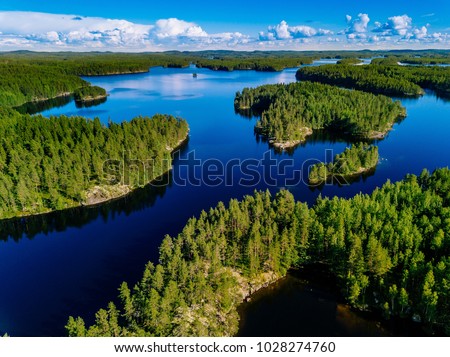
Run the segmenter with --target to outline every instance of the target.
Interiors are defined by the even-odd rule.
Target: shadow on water
[[[54,232],[61,232],[70,227],[75,227],[79,228],[100,217],[106,222],[111,219],[117,214],[124,213],[127,215],[133,212],[145,209],[153,206],[158,198],[162,198],[168,186],[157,187],[150,184],[142,188],[138,188],[126,196],[108,202],[93,206],[84,206],[38,215],[28,217],[8,219],[0,221],[0,240],[6,241],[11,238],[16,242],[23,238],[33,239],[37,235],[42,233],[47,234]],[[171,187],[171,173],[168,173],[163,176],[170,183],[167,185]]]
[[[278,337],[289,337],[350,336],[354,337],[391,336],[424,336],[425,334],[420,325],[406,320],[397,320],[381,321],[377,313],[356,311],[345,304],[340,294],[336,280],[324,264],[313,264],[304,267],[300,270],[291,270],[285,277],[252,295],[250,301],[244,303],[239,307],[240,321],[238,336],[249,337],[267,336]]]
[[[327,185],[336,185],[340,187],[347,186],[359,182],[364,182],[370,177],[375,175],[376,171],[376,167],[359,174],[349,175],[344,177],[344,176],[335,175],[330,177],[324,182],[317,185],[308,185],[311,191],[317,190],[321,191]]]
[[[255,129],[254,134],[255,139],[256,143],[267,143],[269,148],[273,149],[275,153],[279,154],[284,152],[291,156],[293,155],[298,148],[302,148],[312,144],[329,144],[344,143],[349,146],[355,143],[363,142],[374,145],[383,139],[372,140],[362,139],[358,139],[353,136],[327,129],[318,129],[314,130],[312,134],[306,137],[306,140],[292,147],[281,149],[273,146],[270,142],[266,136],[261,134]],[[338,154],[337,152],[333,154]]]
[[[72,102],[74,98],[73,95],[67,95],[46,100],[35,102],[29,102],[22,105],[14,108],[17,111],[22,114],[28,114],[33,115],[50,109],[59,108],[63,107]],[[107,97],[85,102],[75,102],[75,106],[79,109],[84,108],[88,108],[100,105],[107,101]]]
[[[70,103],[73,99],[73,95],[69,95],[67,96],[63,96],[37,102],[29,102],[22,105],[14,108],[17,111],[22,114],[30,114],[30,115],[54,108],[59,108],[64,106]]]
[[[97,106],[106,102],[107,101],[107,97],[102,97],[104,98],[101,98],[89,101],[83,102],[81,102],[75,101],[75,104],[76,108],[88,108],[92,107]]]

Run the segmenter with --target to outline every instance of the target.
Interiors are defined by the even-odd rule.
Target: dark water
[[[267,336],[278,337],[296,337],[300,336],[309,337],[332,336],[350,337],[401,336],[423,336],[424,332],[418,324],[405,320],[379,320],[380,316],[374,313],[364,312],[352,310],[341,298],[336,282],[323,267],[315,266],[299,271],[292,271],[284,278],[252,295],[251,300],[241,305],[239,309],[241,318],[238,336],[249,337]]]
[[[5,331],[14,336],[49,336],[64,335],[64,326],[69,315],[80,315],[91,322],[94,313],[117,296],[117,288],[122,281],[134,282],[139,279],[147,260],[157,260],[158,247],[165,234],[175,235],[184,225],[187,219],[222,201],[252,193],[256,189],[268,189],[273,193],[286,186],[295,195],[296,199],[313,203],[318,195],[350,197],[359,192],[370,192],[388,179],[399,180],[407,173],[420,173],[425,166],[429,169],[449,165],[450,142],[447,137],[450,127],[450,104],[429,93],[417,100],[402,100],[408,111],[408,117],[395,127],[385,140],[378,142],[381,161],[374,173],[347,186],[332,185],[313,190],[297,180],[287,180],[294,170],[300,170],[315,159],[322,160],[344,150],[347,143],[344,139],[324,133],[315,133],[306,143],[289,153],[276,153],[253,134],[254,120],[235,114],[233,104],[234,93],[247,86],[294,81],[296,69],[289,69],[279,73],[264,73],[251,71],[213,72],[206,69],[172,69],[154,68],[147,74],[87,78],[91,83],[105,88],[110,95],[105,103],[90,108],[77,108],[72,100],[66,105],[43,111],[44,115],[80,115],[100,118],[103,122],[128,120],[135,116],[167,113],[185,118],[190,126],[190,139],[175,156],[174,167],[166,187],[143,189],[127,197],[98,207],[83,208],[27,219],[0,222],[0,290],[0,332]],[[199,159],[203,161],[212,158],[217,159],[216,164],[252,158],[256,161],[266,159],[255,171],[261,175],[245,185],[240,184],[240,179],[248,179],[248,175],[228,166],[227,182],[219,184],[214,180],[198,185],[194,182],[182,184],[181,180],[193,176],[186,167]],[[286,173],[271,171],[271,181],[265,171],[267,160],[286,160]],[[322,334],[335,335],[334,326],[326,327]],[[193,173],[199,177],[205,170],[197,167]],[[194,72],[199,73],[197,78],[191,77]]]

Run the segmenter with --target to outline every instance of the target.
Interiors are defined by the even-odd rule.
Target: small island
[[[86,86],[78,89],[74,91],[74,100],[79,103],[85,103],[97,101],[103,99],[107,97],[107,93],[105,89],[98,86]]]
[[[270,144],[281,150],[292,148],[302,142],[316,130],[328,130],[353,139],[361,140],[382,139],[391,130],[392,126],[398,119],[406,116],[406,110],[399,102],[382,95],[375,95],[359,91],[350,91],[332,86],[323,84],[308,82],[300,82],[300,83],[265,85],[254,88],[245,88],[242,92],[237,92],[234,103],[236,111],[244,115],[261,115],[255,126],[255,132],[267,138]]]
[[[360,175],[375,168],[379,161],[378,147],[372,145],[368,145],[361,143],[352,145],[350,148],[346,148],[344,152],[335,156],[333,162],[327,164],[319,163],[312,166],[309,173],[309,184],[314,185],[319,185],[333,178],[348,178]]]

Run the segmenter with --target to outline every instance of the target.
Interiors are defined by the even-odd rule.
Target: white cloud
[[[405,14],[400,16],[395,16],[389,17],[385,23],[375,22],[375,27],[372,31],[378,34],[370,38],[370,41],[375,42],[383,41],[390,44],[391,46],[406,45],[411,46],[414,44],[424,46],[428,46],[431,44],[436,44],[449,46],[448,37],[447,33],[434,32],[430,34],[429,29],[430,25],[418,27],[413,24],[412,18]]]
[[[81,17],[73,15],[62,15],[34,12],[0,12],[0,30],[5,34],[12,36],[17,36],[26,39],[31,42],[70,47],[76,45],[82,45],[88,47],[116,46],[121,47],[134,47],[141,46],[147,38],[151,26],[137,24],[124,20],[108,19],[96,17]]]
[[[363,13],[359,13],[357,17],[358,18],[353,19],[353,21],[351,15],[346,15],[346,19],[349,24],[349,26],[345,31],[346,34],[363,33],[367,31],[367,28],[370,21],[368,14]]]
[[[415,26],[409,15],[393,16],[382,22],[375,22],[373,26],[369,26],[371,20],[367,13],[361,13],[356,16],[346,15],[345,20],[347,24],[344,30],[334,33],[331,29],[300,25],[291,26],[285,20],[274,26],[269,26],[266,30],[252,36],[231,30],[219,33],[209,33],[197,23],[185,21],[177,18],[160,19],[150,24],[140,24],[121,19],[111,19],[99,17],[85,17],[68,14],[64,15],[33,12],[0,12],[0,50],[28,49],[35,50],[62,50],[85,51],[93,50],[130,51],[157,51],[174,49],[187,50],[218,49],[234,49],[245,50],[266,49],[270,50],[283,49],[305,50],[328,49],[354,49],[362,46],[382,48],[450,48],[450,37],[447,33],[450,29],[440,29],[440,32],[431,32],[429,23],[425,26]]]
[[[406,36],[411,28],[412,20],[407,14],[399,16],[393,16],[388,18],[386,23],[382,24],[380,22],[376,22],[374,32],[379,32],[385,35],[393,35]]]
[[[317,29],[310,26],[303,25],[293,26],[289,26],[286,21],[282,20],[279,25],[273,26],[269,26],[266,32],[261,31],[259,34],[260,41],[288,40],[295,39],[304,39],[317,36],[328,36],[333,34],[333,31],[326,29]]]
[[[363,33],[351,33],[347,35],[347,38],[350,40],[362,40],[367,38],[367,35]]]
[[[198,25],[194,23],[181,20],[175,18],[161,19],[152,24],[147,25],[134,23],[126,20],[95,17],[82,17],[75,15],[64,15],[33,12],[0,12],[0,44],[7,49],[16,49],[25,45],[33,47],[38,50],[47,49],[57,49],[86,50],[92,49],[119,50],[151,50],[170,49],[185,45],[198,47],[214,44],[228,46],[229,44],[247,43],[249,37],[237,32],[209,34]]]
[[[426,37],[427,37],[427,33],[428,31],[426,26],[422,26],[421,28],[417,28],[413,30],[413,37],[417,39],[422,39]]]
[[[208,35],[201,27],[193,23],[173,18],[163,19],[156,21],[155,25],[150,31],[150,36],[153,36],[160,40],[162,39],[182,37],[207,37]]]

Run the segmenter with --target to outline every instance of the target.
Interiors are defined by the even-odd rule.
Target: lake
[[[380,162],[375,172],[346,186],[329,185],[313,190],[301,181],[309,164],[330,158],[350,144],[341,138],[318,131],[304,143],[291,152],[277,153],[253,133],[255,119],[235,114],[233,103],[235,92],[243,89],[269,83],[294,82],[296,69],[289,69],[275,73],[249,71],[219,72],[189,67],[184,69],[151,68],[150,73],[129,75],[94,77],[85,78],[93,84],[105,88],[110,95],[105,103],[90,108],[77,108],[72,100],[64,101],[53,108],[43,110],[42,115],[80,115],[92,118],[97,116],[105,124],[110,120],[118,122],[140,115],[149,116],[158,113],[167,113],[187,119],[190,127],[190,137],[175,157],[171,173],[165,176],[168,183],[163,187],[146,187],[124,198],[96,207],[80,208],[24,219],[4,221],[0,223],[0,268],[2,272],[0,300],[0,333],[7,332],[13,336],[54,336],[65,335],[64,326],[69,315],[82,316],[90,324],[95,312],[117,297],[117,289],[123,280],[132,284],[140,278],[147,260],[157,261],[158,248],[165,234],[176,235],[190,217],[199,215],[202,210],[261,189],[268,189],[273,193],[286,186],[297,199],[311,203],[320,195],[350,197],[360,192],[369,193],[389,179],[395,181],[402,179],[408,173],[420,174],[424,167],[430,170],[450,164],[448,133],[450,129],[450,104],[429,92],[420,99],[401,99],[407,109],[408,117],[396,125],[386,138],[378,142]],[[246,174],[229,165],[224,182],[212,180],[198,184],[196,179],[205,175],[205,166],[192,165],[209,159],[210,164],[224,165],[251,159],[256,163],[259,176],[250,181]],[[284,172],[278,172],[273,162],[267,178],[267,167],[274,159],[276,164],[284,160]],[[324,334],[333,335],[333,331],[324,330]]]

